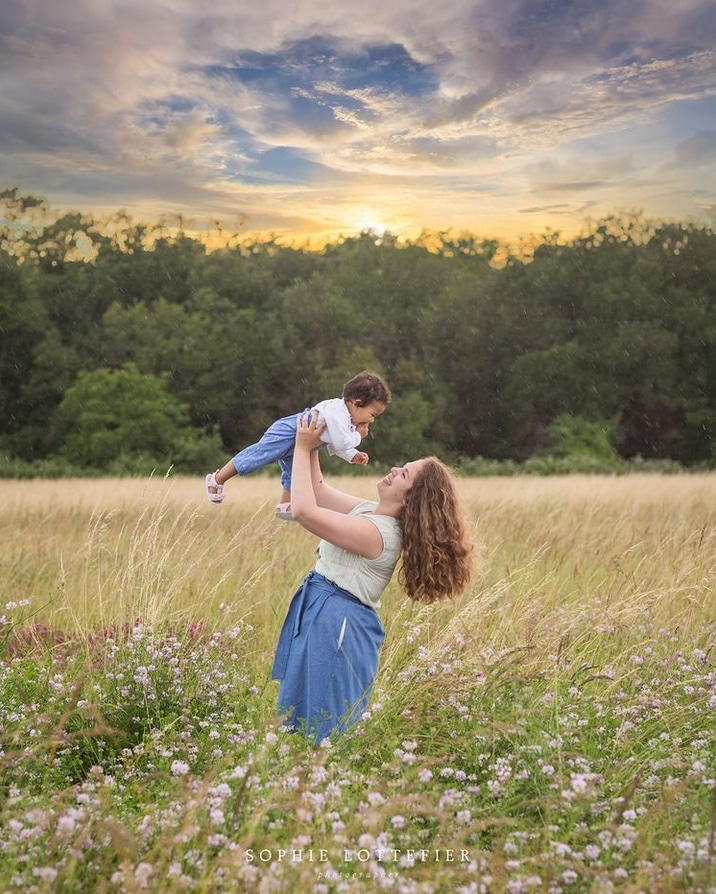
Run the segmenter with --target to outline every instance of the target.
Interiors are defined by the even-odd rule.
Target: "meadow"
[[[453,603],[429,608],[408,602],[393,582],[381,611],[387,634],[374,696],[360,723],[344,737],[316,748],[282,729],[275,712],[276,684],[269,679],[273,649],[290,596],[312,562],[315,539],[295,525],[273,519],[277,479],[258,477],[230,482],[223,507],[207,504],[199,478],[0,482],[0,892],[10,892],[374,892],[483,894],[549,892],[675,892],[716,893],[716,474],[470,478],[459,480],[476,543],[476,573],[468,593]],[[371,497],[374,479],[367,474],[336,483]]]

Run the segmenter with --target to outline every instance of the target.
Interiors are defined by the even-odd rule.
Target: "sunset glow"
[[[506,240],[551,230],[573,235],[588,221],[623,212],[712,224],[716,202],[716,73],[711,0],[648,0],[640,5],[611,0],[586,6],[581,0],[459,0],[446,6],[399,1],[283,3],[271,0],[246,10],[229,0],[198,6],[188,0],[169,0],[159,6],[106,0],[69,5],[26,0],[3,11],[0,130],[0,168],[5,186],[45,198],[55,209],[80,211],[100,217],[124,209],[133,219],[151,222],[180,215],[188,228],[201,234],[215,228],[248,236],[268,233],[286,242],[330,240],[367,229],[415,239],[422,231],[457,231]]]

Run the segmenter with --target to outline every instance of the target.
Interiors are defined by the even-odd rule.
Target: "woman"
[[[344,730],[360,719],[373,686],[385,632],[376,610],[397,564],[402,557],[399,579],[410,598],[426,604],[458,595],[468,584],[471,570],[471,549],[452,479],[442,462],[430,456],[393,469],[377,483],[378,501],[365,501],[332,488],[323,481],[318,456],[322,426],[307,414],[299,415],[292,471],[292,511],[295,521],[321,538],[314,570],[307,576],[293,598],[279,638],[271,676],[280,681],[278,703],[290,729],[300,729],[317,743]]]

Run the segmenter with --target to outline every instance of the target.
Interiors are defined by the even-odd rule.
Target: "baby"
[[[366,370],[353,377],[344,385],[341,397],[323,400],[310,409],[318,413],[318,419],[326,425],[321,437],[330,454],[339,456],[349,463],[364,465],[369,461],[368,454],[357,449],[363,437],[367,435],[370,425],[388,406],[392,398],[390,390],[384,380],[376,373]],[[276,508],[276,517],[286,520],[291,520],[290,502],[291,470],[296,432],[297,413],[277,419],[256,443],[242,450],[221,468],[206,475],[206,496],[211,503],[220,504],[225,500],[224,485],[232,476],[249,474],[277,461],[281,470],[282,497]]]

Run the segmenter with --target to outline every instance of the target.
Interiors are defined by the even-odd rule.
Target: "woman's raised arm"
[[[328,486],[323,479],[316,448],[320,443],[321,426],[316,426],[315,420],[308,421],[307,415],[301,415],[298,421],[292,472],[291,509],[293,518],[312,533],[350,552],[372,558],[379,556],[383,549],[382,537],[376,526],[366,519],[346,514],[363,500]]]
[[[320,465],[319,450],[313,448],[310,455],[311,480],[317,505],[338,512],[346,514],[363,500],[330,486],[325,482]]]

